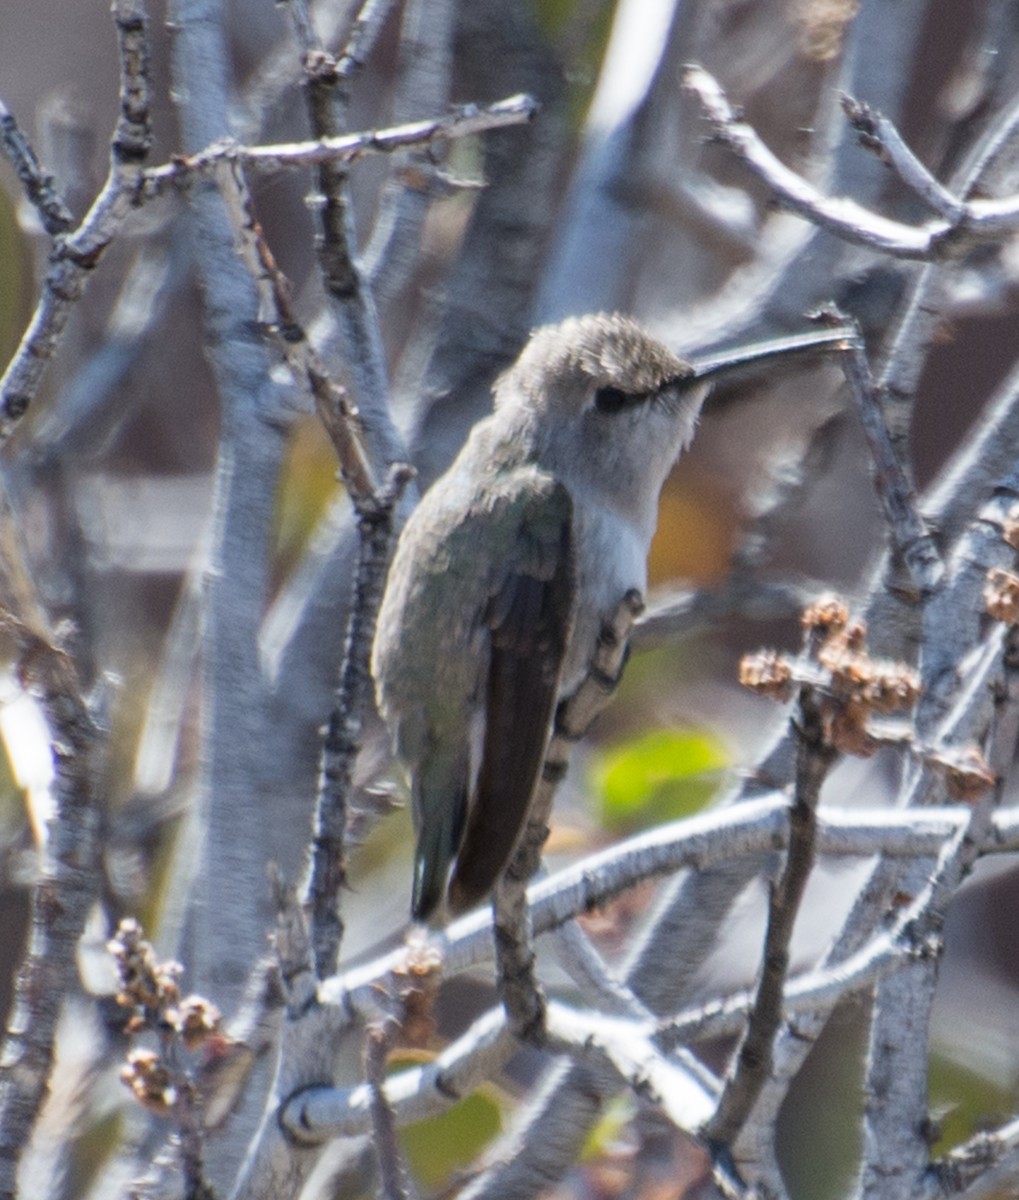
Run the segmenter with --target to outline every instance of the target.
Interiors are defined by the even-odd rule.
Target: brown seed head
[[[983,594],[987,612],[995,620],[1011,625],[1019,625],[1019,575],[1001,568],[992,568],[987,574],[987,581]]]
[[[774,651],[762,650],[742,657],[739,668],[739,680],[740,684],[760,694],[779,701],[786,701],[792,696],[793,673],[788,660]]]
[[[804,627],[826,633],[843,629],[849,620],[849,610],[844,600],[833,593],[828,593],[817,598],[804,609],[800,622]]]

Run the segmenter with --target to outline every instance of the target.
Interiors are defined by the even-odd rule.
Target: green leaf
[[[466,1168],[501,1130],[502,1118],[500,1106],[494,1098],[494,1089],[482,1088],[436,1117],[403,1127],[399,1133],[401,1145],[409,1166],[421,1187],[431,1191],[439,1190],[458,1169]]]
[[[726,747],[706,731],[697,729],[654,731],[598,754],[592,765],[593,787],[601,802],[604,825],[610,829],[621,830],[691,815],[706,806],[719,786],[721,774],[731,763]]]

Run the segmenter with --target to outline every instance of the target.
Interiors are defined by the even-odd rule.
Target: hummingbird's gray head
[[[654,398],[693,374],[690,365],[644,331],[633,319],[617,314],[596,314],[576,317],[535,330],[514,366],[496,384],[496,405],[511,394],[517,402],[523,397],[538,411],[552,411],[566,415],[580,412],[599,401],[605,408],[622,407]]]
[[[689,442],[708,385],[694,381],[692,367],[626,316],[598,314],[568,319],[536,330],[515,364],[495,384],[496,415],[532,439],[536,461],[571,485],[575,493],[599,494],[603,502],[630,514],[642,528],[653,531],[658,493],[680,450]]]

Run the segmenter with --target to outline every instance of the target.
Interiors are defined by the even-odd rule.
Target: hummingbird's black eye
[[[629,393],[613,386],[606,386],[598,389],[595,393],[594,401],[596,409],[600,412],[608,415],[615,414],[644,400],[645,396],[639,393]]]

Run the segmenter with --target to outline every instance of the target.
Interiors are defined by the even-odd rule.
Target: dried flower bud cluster
[[[1019,574],[1000,568],[992,568],[988,573],[983,595],[987,612],[994,619],[1009,625],[1019,625]]]
[[[1019,575],[1014,571],[996,567],[988,570],[983,594],[986,610],[993,619],[1011,626],[1019,625]],[[1019,505],[1014,505],[1004,519],[1001,527],[1002,539],[1014,550],[1019,551]]]
[[[434,1007],[441,983],[442,954],[424,942],[411,940],[408,944],[406,956],[392,973],[401,1004],[400,1040],[403,1045],[418,1048],[427,1046],[434,1036],[436,1026]]]
[[[121,982],[121,989],[117,996],[117,1002],[124,1007],[139,1008],[149,1014],[162,1011],[178,1002],[180,997],[178,980],[182,972],[181,965],[173,961],[159,962],[150,943],[145,939],[140,924],[131,917],[120,922],[114,937],[106,946],[115,959]],[[139,1014],[140,1019],[144,1022],[146,1016]]]
[[[164,1046],[178,1044],[188,1051],[210,1047],[217,1049],[223,1041],[220,1012],[208,1000],[196,995],[181,998],[179,983],[182,967],[174,961],[160,962],[137,920],[128,918],[121,921],[114,937],[107,945],[120,974],[121,986],[116,998],[119,1005],[134,1010],[125,1028],[129,1035],[148,1031],[157,1035]],[[172,1070],[162,1055],[152,1050],[133,1048],[120,1076],[140,1102],[151,1111],[166,1115],[178,1102],[183,1094],[192,1095],[194,1086],[186,1072]]]
[[[794,686],[793,671],[787,659],[774,650],[762,650],[744,656],[739,665],[739,680],[740,684],[769,698],[779,701],[785,701],[791,698]]]
[[[827,742],[842,752],[860,756],[873,755],[882,739],[869,725],[870,718],[908,711],[919,694],[918,675],[905,664],[872,659],[866,651],[866,627],[861,620],[851,619],[845,601],[827,594],[810,603],[802,615],[807,645],[805,659],[763,650],[745,657],[740,666],[740,682],[763,695],[782,700],[790,698],[796,685],[813,687],[819,703]]]
[[[952,747],[926,755],[927,761],[944,776],[947,788],[952,797],[965,803],[974,803],[991,787],[997,783],[996,777],[978,746],[973,743],[959,747]]]
[[[137,1048],[129,1052],[126,1066],[121,1069],[120,1078],[131,1090],[136,1099],[149,1111],[162,1116],[168,1115],[179,1099],[179,1090],[171,1072],[159,1055],[154,1051]]]
[[[801,618],[801,626],[824,637],[843,631],[849,623],[850,616],[848,606],[841,597],[829,593],[818,597],[805,608]]]
[[[1005,542],[1015,550],[1019,550],[1019,504],[1012,507],[1004,521],[1002,527],[1002,535]]]
[[[211,1038],[219,1037],[221,1033],[221,1015],[217,1007],[202,996],[192,995],[185,998],[176,1009],[168,1012],[167,1016],[172,1026],[179,1035],[186,1049],[192,1051],[199,1049]]]

